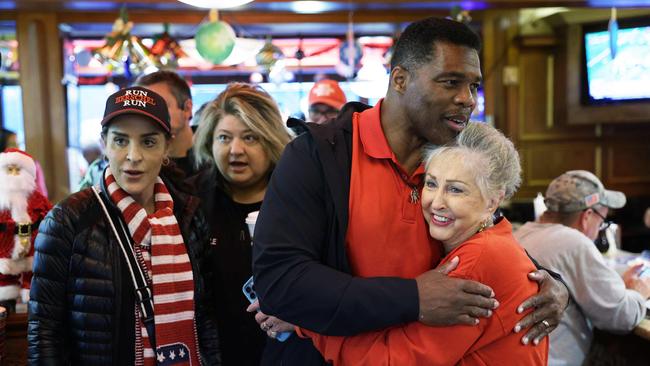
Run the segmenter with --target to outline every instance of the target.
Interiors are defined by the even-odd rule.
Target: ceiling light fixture
[[[322,1],[313,1],[308,0],[304,1],[295,1],[290,4],[291,9],[296,13],[307,14],[316,14],[333,10],[333,6],[330,2]]]
[[[203,8],[214,9],[225,9],[232,8],[244,5],[249,3],[254,0],[179,0],[180,2],[197,7]]]

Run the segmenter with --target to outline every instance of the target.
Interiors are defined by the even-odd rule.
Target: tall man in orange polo
[[[288,145],[271,179],[256,227],[254,250],[254,274],[262,312],[324,335],[347,336],[416,321],[433,326],[456,324],[474,324],[498,305],[490,288],[475,282],[449,278],[441,271],[433,270],[441,256],[440,245],[429,238],[426,223],[421,216],[420,191],[422,187],[423,169],[421,164],[422,148],[428,144],[441,145],[452,141],[467,123],[476,104],[476,93],[481,81],[479,58],[480,40],[467,26],[450,20],[430,18],[410,24],[396,43],[386,97],[373,108],[359,103],[348,103],[336,119],[324,125],[308,127],[309,131]],[[540,283],[540,293],[522,304],[519,310],[536,307],[535,311],[523,318],[514,331],[530,328],[521,339],[525,344],[547,335],[558,323],[568,300],[567,288],[542,269],[529,276]],[[359,274],[371,267],[375,277],[365,278]]]

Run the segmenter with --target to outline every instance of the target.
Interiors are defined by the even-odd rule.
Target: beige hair
[[[207,103],[200,115],[199,124],[195,137],[195,147],[194,151],[197,167],[209,161],[216,165],[212,152],[215,126],[227,115],[232,115],[243,123],[260,138],[260,142],[271,162],[271,170],[276,165],[285,146],[291,139],[291,135],[285,127],[277,105],[271,96],[259,87],[244,83],[230,83],[227,88],[212,101]]]
[[[427,169],[434,158],[450,154],[459,154],[464,158],[463,163],[468,164],[476,174],[476,183],[485,199],[498,197],[502,191],[504,199],[508,199],[515,193],[521,183],[521,169],[519,156],[512,142],[498,130],[484,123],[470,122],[459,135],[456,140],[449,145],[430,150],[426,153],[425,164]]]

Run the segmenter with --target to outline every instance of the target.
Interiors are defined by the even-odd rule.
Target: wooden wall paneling
[[[61,83],[62,75],[62,49],[58,35],[58,23],[56,15],[52,13],[18,13],[16,20],[17,36],[21,66],[20,73],[20,82],[22,93],[26,150],[38,160],[43,168],[50,199],[55,202],[65,197],[69,192],[66,150],[67,145],[64,89]]]
[[[563,79],[556,77],[557,69],[563,69],[562,64],[557,64],[564,62],[564,58],[560,55],[555,46],[551,47],[521,47],[519,65],[521,74],[520,93],[521,112],[519,122],[519,138],[523,141],[560,140],[595,137],[595,128],[591,126],[568,126],[564,115],[557,113],[556,106],[563,107],[565,95],[557,87],[558,81]]]
[[[588,141],[579,142],[569,141],[558,142],[554,141],[548,141],[546,142],[530,142],[522,143],[520,150],[520,155],[522,160],[523,174],[523,184],[518,194],[518,197],[532,197],[538,192],[544,192],[548,184],[556,177],[568,170],[581,169],[588,170],[594,172],[598,175],[598,167],[601,163],[601,148],[592,142]]]
[[[487,122],[498,128],[508,135],[512,135],[513,131],[509,123],[509,115],[507,99],[510,97],[507,91],[508,87],[503,84],[503,68],[509,64],[511,58],[511,48],[512,40],[517,32],[517,26],[518,12],[511,10],[487,10],[483,15],[481,27],[483,46],[481,57],[483,78],[483,86],[485,98],[485,113]]]
[[[501,12],[487,11],[484,17],[481,28],[483,44],[482,58],[483,87],[485,102],[485,114],[487,122],[493,124],[505,124],[505,105],[502,101],[505,99],[501,71],[505,61],[504,56],[507,49],[507,45],[503,30],[500,28]]]
[[[517,102],[519,113],[517,120],[517,145],[520,151],[523,173],[523,184],[517,195],[517,199],[528,199],[538,192],[544,192],[551,180],[567,170],[576,169],[589,170],[599,175],[602,165],[602,152],[594,126],[567,126],[565,120],[556,111],[556,104],[562,107],[563,92],[557,93],[557,81],[556,70],[561,67],[557,61],[563,61],[555,41],[547,37],[531,37],[535,39],[520,39],[518,43],[519,51],[518,67],[520,71],[519,98]]]
[[[646,141],[638,141],[634,142],[628,141],[624,143],[606,143],[604,147],[607,158],[605,171],[607,180],[613,184],[640,183],[647,184],[650,188],[650,144]]]
[[[500,128],[505,128],[507,134],[517,145],[519,132],[519,115],[520,107],[519,100],[520,96],[519,91],[519,84],[523,76],[518,68],[518,82],[508,85],[504,84],[505,94],[504,103],[505,101],[505,121],[500,121],[494,125]],[[505,65],[518,67],[519,57],[519,48],[516,47],[515,40],[519,33],[518,12],[512,12],[503,15],[502,20],[501,27],[507,26],[504,31],[504,38],[506,46],[506,54]]]
[[[483,87],[485,103],[485,115],[488,122],[493,121],[496,114],[497,105],[494,101],[498,99],[497,92],[497,81],[492,70],[496,61],[496,55],[495,46],[496,34],[495,17],[493,12],[486,12],[482,26],[482,37],[483,43],[481,64],[483,77]]]
[[[629,124],[608,124],[602,125],[602,133],[603,137],[607,138],[628,137],[634,139],[642,139],[646,141],[646,142],[650,142],[650,124],[636,123]]]
[[[519,70],[519,82],[515,85],[496,85],[491,88],[504,90],[504,98],[496,98],[490,102],[486,87],[486,111],[488,104],[495,112],[504,109],[504,121],[496,119],[496,123],[515,143],[522,159],[523,183],[514,200],[519,201],[529,201],[538,192],[544,192],[552,179],[567,170],[582,169],[591,171],[598,175],[606,186],[625,192],[629,197],[650,195],[650,124],[632,123],[604,123],[576,124],[572,122],[576,113],[586,113],[587,117],[595,112],[591,109],[581,110],[571,109],[579,95],[578,70],[581,56],[575,52],[581,43],[567,33],[579,31],[579,26],[562,25],[555,29],[555,41],[543,38],[549,36],[530,36],[519,38],[514,45],[504,37],[508,50],[507,65],[516,65]],[[625,116],[627,109],[612,109]],[[504,32],[512,35],[517,27],[512,27]],[[498,25],[495,14],[493,23]],[[486,57],[486,65],[491,60]],[[491,52],[495,59],[496,51]]]
[[[519,131],[518,138],[523,141],[536,135],[548,135],[549,126],[548,125],[547,106],[549,102],[548,97],[549,92],[547,89],[547,62],[548,54],[544,50],[534,49],[522,49],[520,53],[519,67],[521,76],[519,87],[520,100]]]

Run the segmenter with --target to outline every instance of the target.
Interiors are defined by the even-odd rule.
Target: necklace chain
[[[408,179],[409,177],[404,173],[401,170],[391,159],[390,163],[393,168],[402,181],[411,189],[409,201],[412,204],[417,204],[420,198],[419,191],[417,185],[411,184]]]

